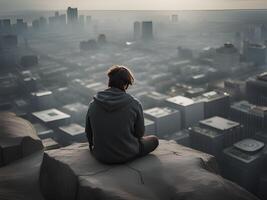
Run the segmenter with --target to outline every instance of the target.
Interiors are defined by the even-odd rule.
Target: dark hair
[[[133,84],[134,80],[133,74],[132,73],[127,67],[118,65],[114,65],[108,70],[107,74],[109,78],[109,81],[108,86],[110,87],[114,87],[118,88],[122,90],[125,90],[125,85],[127,90],[128,86]]]

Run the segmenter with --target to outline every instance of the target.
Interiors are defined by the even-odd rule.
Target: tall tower
[[[68,7],[67,12],[67,23],[70,24],[77,23],[78,21],[78,10],[79,9],[75,8]]]
[[[142,39],[145,40],[152,40],[153,38],[153,25],[152,21],[143,21],[142,24]]]

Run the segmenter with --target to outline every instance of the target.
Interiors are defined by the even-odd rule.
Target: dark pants
[[[146,155],[153,151],[158,147],[159,143],[159,141],[157,137],[153,135],[148,135],[150,136],[145,136],[143,137],[139,140],[140,144],[140,148],[139,157],[145,156]]]

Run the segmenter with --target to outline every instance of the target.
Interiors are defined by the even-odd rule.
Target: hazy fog
[[[145,10],[185,10],[214,9],[260,9],[267,8],[267,0],[185,0],[145,0],[147,1],[137,0],[134,1],[130,0],[89,0],[91,1],[85,0],[56,0],[58,1],[50,0],[45,1],[41,0],[0,0],[0,12],[7,11],[30,10],[49,10],[64,9],[68,6],[73,6],[77,7],[81,10],[122,10],[120,9],[133,10],[138,9]]]

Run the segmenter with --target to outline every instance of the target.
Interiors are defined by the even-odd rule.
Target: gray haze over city
[[[144,110],[146,133],[157,135],[160,139],[173,140],[180,144],[215,156],[221,171],[222,176],[235,182],[263,200],[267,198],[266,186],[267,174],[266,167],[267,119],[267,71],[266,61],[267,29],[267,1],[241,0],[206,0],[199,4],[197,0],[179,1],[139,1],[99,1],[73,1],[0,0],[0,111],[13,112],[32,123],[47,150],[67,146],[75,142],[86,142],[85,125],[85,118],[89,103],[97,92],[107,88],[107,78],[106,71],[113,65],[125,65],[135,74],[135,83],[127,91],[141,102]]]

